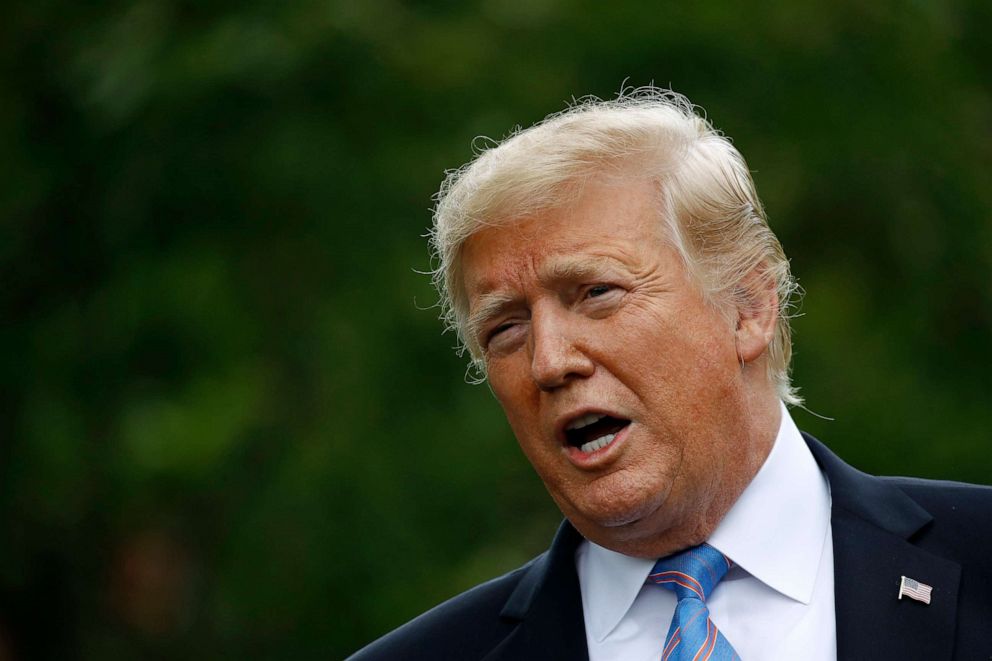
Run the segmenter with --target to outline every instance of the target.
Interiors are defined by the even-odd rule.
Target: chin
[[[561,507],[567,518],[583,533],[585,528],[603,529],[609,531],[605,534],[636,535],[643,526],[666,526],[659,519],[658,515],[665,505],[670,489],[660,485],[649,487],[634,487],[627,485],[622,488],[604,485],[600,488],[588,487],[582,498],[571,499],[567,508]]]

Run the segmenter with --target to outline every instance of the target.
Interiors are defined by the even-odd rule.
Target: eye
[[[491,330],[488,336],[487,341],[492,341],[492,339],[511,328],[516,324],[513,323],[502,323]]]
[[[579,298],[573,302],[577,310],[593,318],[602,318],[617,310],[624,300],[626,289],[620,285],[608,283],[595,283],[583,287],[579,292]]]
[[[484,337],[483,348],[488,349],[492,346],[498,346],[508,342],[507,338],[512,338],[514,330],[520,325],[519,321],[513,320],[500,323],[492,328]]]
[[[588,298],[594,298],[602,296],[610,292],[613,288],[612,286],[604,284],[599,284],[591,286],[587,291],[586,294]]]

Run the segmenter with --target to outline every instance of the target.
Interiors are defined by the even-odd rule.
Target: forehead
[[[637,261],[638,254],[648,251],[654,252],[666,243],[657,203],[656,188],[647,179],[620,184],[588,183],[572,205],[536,213],[531,216],[482,229],[466,240],[461,252],[463,284],[468,297],[498,289],[516,279],[531,275],[544,279],[566,278],[584,271]]]

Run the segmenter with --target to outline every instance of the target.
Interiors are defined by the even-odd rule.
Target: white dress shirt
[[[836,661],[832,542],[829,486],[784,406],[776,443],[761,469],[707,541],[730,558],[735,564],[707,600],[711,618],[744,661],[778,661],[785,659]],[[674,592],[644,583],[655,561],[625,556],[584,540],[576,553],[590,661],[658,661],[677,602]]]

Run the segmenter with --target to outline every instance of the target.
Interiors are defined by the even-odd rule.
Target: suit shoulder
[[[544,561],[546,552],[517,569],[479,585],[442,603],[380,638],[354,654],[348,661],[369,661],[401,659],[407,660],[430,659],[479,659],[508,635],[516,623],[500,616],[502,609],[522,578],[535,564]]]
[[[992,546],[992,487],[958,482],[899,477],[882,478],[898,488],[915,501],[933,517],[933,521],[920,532],[918,541],[935,549],[956,551],[958,555],[971,558],[972,564],[992,576],[992,561],[984,550]]]
[[[976,512],[992,513],[992,486],[981,485],[950,481],[903,477],[885,477],[881,479],[897,487],[935,515],[934,507],[942,513],[952,514],[959,511],[961,516]]]

